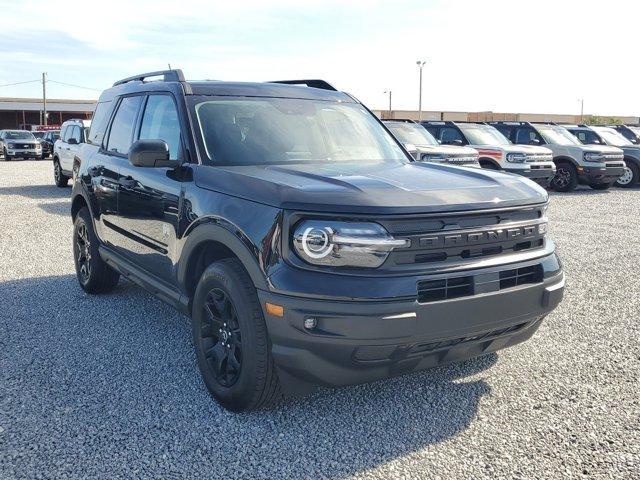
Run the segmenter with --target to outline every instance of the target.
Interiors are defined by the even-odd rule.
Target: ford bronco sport
[[[514,145],[498,131],[493,127],[488,125],[465,122],[439,121],[425,121],[421,123],[439,140],[445,144],[453,144],[468,145],[476,149],[479,153],[479,162],[482,168],[504,171],[521,175],[547,187],[555,174],[555,165],[553,164],[551,151],[543,147],[533,146]]]
[[[272,405],[283,394],[301,394],[318,385],[340,386],[371,381],[485,354],[528,340],[563,297],[564,278],[553,242],[547,237],[547,192],[515,175],[415,161],[364,105],[320,79],[258,83],[186,81],[180,69],[128,77],[101,94],[86,144],[78,152],[72,192],[73,248],[78,282],[87,293],[111,292],[123,275],[191,317],[197,361],[207,388],[224,407],[238,411]]]
[[[580,184],[585,184],[596,190],[606,190],[623,175],[625,168],[622,150],[616,147],[583,145],[564,127],[551,123],[509,122],[491,122],[497,129],[513,142],[517,144],[534,145],[543,145],[553,151],[553,158],[556,165],[556,174],[550,185],[554,190],[564,192],[573,191]]]
[[[596,126],[582,125],[564,125],[582,144],[589,145],[609,145],[617,147],[623,150],[624,154],[625,167],[624,174],[616,181],[615,185],[624,188],[630,188],[636,186],[640,178],[640,145],[635,145],[615,129],[610,127]]]
[[[441,145],[430,132],[418,123],[411,120],[406,120],[395,119],[382,121],[389,130],[405,147],[414,157],[417,161],[421,161],[439,163],[448,163],[454,165],[470,167],[480,167],[478,160],[478,152],[474,149],[469,147],[450,145]]]

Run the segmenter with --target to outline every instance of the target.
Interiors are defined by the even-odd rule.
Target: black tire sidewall
[[[562,162],[557,165],[557,170],[564,169],[569,171],[570,175],[570,179],[567,185],[562,187],[558,187],[555,182],[555,177],[551,180],[550,184],[552,188],[556,191],[561,192],[569,192],[575,189],[578,183],[577,172],[576,168],[570,163]]]
[[[78,213],[74,222],[73,237],[73,246],[74,262],[77,278],[80,285],[86,292],[93,292],[92,284],[97,283],[100,272],[100,265],[97,263],[102,261],[99,255],[99,243],[94,231],[90,214],[87,208],[82,208]],[[91,256],[90,263],[90,273],[87,280],[83,282],[83,277],[80,271],[80,267],[78,261],[78,257],[77,234],[79,227],[83,222],[86,226],[90,244],[90,252]]]
[[[268,360],[268,343],[266,338],[257,338],[261,334],[266,336],[266,328],[255,328],[255,321],[265,322],[260,312],[260,318],[256,318],[256,308],[260,308],[254,285],[247,286],[247,277],[243,280],[242,274],[227,261],[222,261],[211,264],[201,276],[194,297],[192,315],[192,326],[193,338],[198,364],[205,384],[215,399],[228,409],[238,411],[249,408],[261,390],[264,379],[260,377],[259,364]],[[242,358],[240,376],[232,386],[224,387],[218,383],[205,357],[201,335],[201,326],[205,317],[203,308],[207,294],[214,288],[220,288],[227,294],[236,311],[242,338],[241,354]]]

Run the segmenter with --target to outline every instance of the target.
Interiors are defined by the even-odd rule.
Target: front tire
[[[192,314],[193,339],[199,368],[207,389],[220,404],[231,411],[245,411],[269,407],[277,403],[282,395],[279,381],[270,351],[270,341],[255,287],[245,269],[237,259],[224,259],[209,266],[202,274],[194,296]]]
[[[562,162],[557,165],[556,174],[551,181],[550,185],[555,191],[564,192],[574,191],[578,184],[578,176],[576,168],[571,164],[567,162]]]
[[[103,261],[99,254],[99,241],[96,236],[93,228],[93,224],[89,210],[84,206],[78,213],[74,221],[73,242],[73,248],[75,267],[78,280],[83,290],[90,294],[107,293],[113,290],[117,285],[119,278],[119,273],[114,270]]]
[[[58,159],[54,159],[53,163],[54,169],[54,182],[57,187],[63,188],[67,186],[68,184],[69,177],[65,176],[63,172]]]
[[[625,174],[616,181],[615,186],[623,188],[631,188],[637,185],[640,178],[640,169],[637,164],[628,161],[625,170]]]

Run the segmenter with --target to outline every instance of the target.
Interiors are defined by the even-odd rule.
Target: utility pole
[[[392,90],[385,90],[384,93],[388,94],[389,100],[389,105],[388,109],[389,115],[389,119],[391,119],[392,105]]]
[[[43,122],[42,122],[46,127],[47,125],[47,114],[46,93],[46,72],[42,72],[42,80],[43,102]]]
[[[584,99],[580,99],[581,104],[580,117],[580,122],[583,123],[584,121]]]
[[[422,119],[422,86],[423,68],[426,63],[426,61],[421,61],[419,60],[415,63],[418,65],[419,69],[419,109],[418,107],[419,113],[419,123]]]

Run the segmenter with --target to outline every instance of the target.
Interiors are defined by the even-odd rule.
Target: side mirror
[[[530,139],[529,144],[532,145],[538,145],[540,144],[540,140],[537,138],[532,138],[534,139]]]
[[[162,140],[145,140],[134,141],[129,150],[128,157],[130,163],[137,167],[148,167],[152,168],[167,167],[174,167],[178,166],[178,160],[170,160],[170,153],[169,148],[166,142]]]
[[[78,143],[77,139],[72,137],[67,140],[67,143],[71,145],[77,145]]]
[[[463,145],[463,141],[460,139],[453,139],[443,143],[447,145],[461,146]]]

